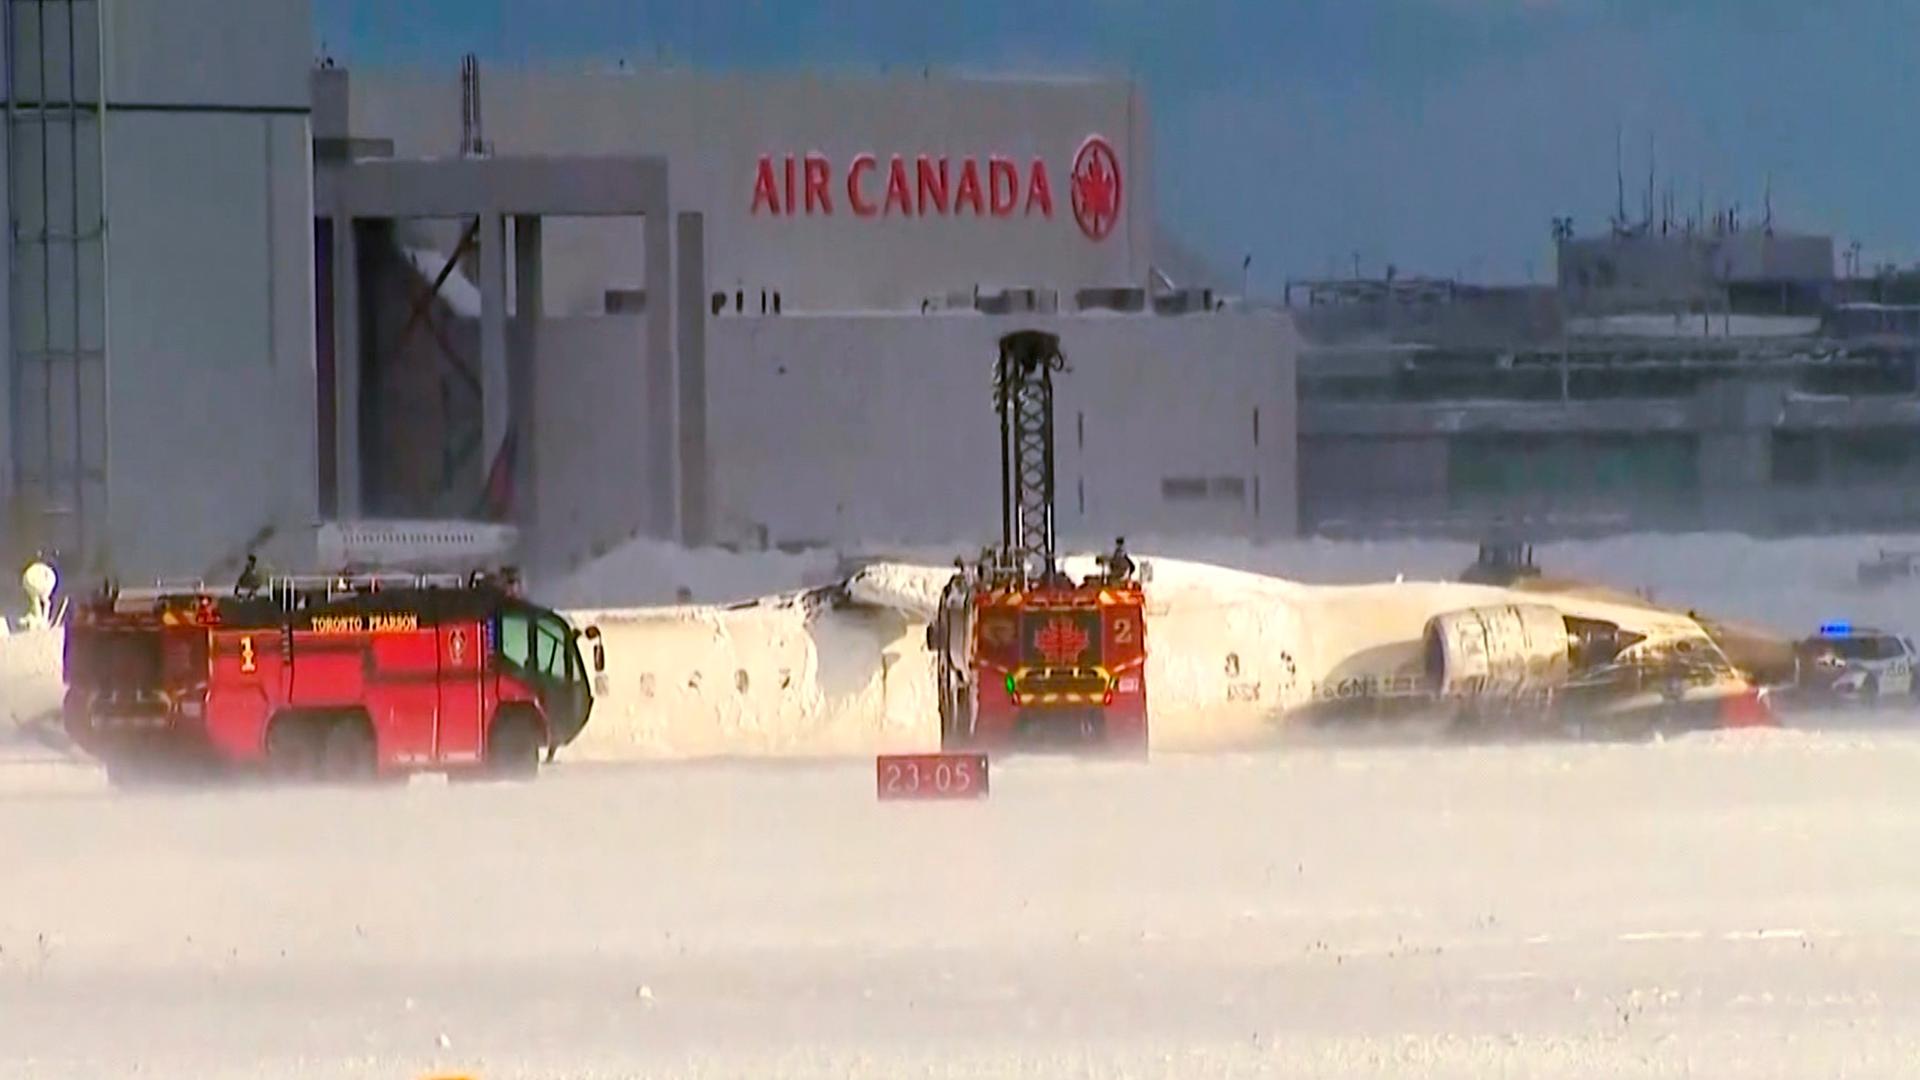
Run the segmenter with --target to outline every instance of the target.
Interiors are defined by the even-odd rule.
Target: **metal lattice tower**
[[[11,519],[32,533],[34,542],[56,548],[75,563],[97,553],[105,528],[107,504],[105,224],[105,59],[100,0],[3,0],[6,110],[5,154],[10,326],[5,408],[8,412],[10,484],[0,483],[0,495],[10,489],[23,513]]]
[[[1017,564],[1028,574],[1049,573],[1055,569],[1054,499],[1055,495],[1055,454],[1052,374],[1067,369],[1056,334],[1027,330],[1002,336],[995,378],[995,403],[1000,417],[1002,469],[1002,557],[1009,566]]]

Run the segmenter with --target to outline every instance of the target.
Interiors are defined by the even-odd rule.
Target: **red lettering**
[[[853,156],[844,181],[847,204],[857,217],[955,215],[970,211],[976,216],[1011,217],[1022,205],[1022,182],[1024,178],[1024,216],[1054,217],[1054,200],[1051,178],[1045,158],[1032,158],[1023,179],[1021,165],[1013,159],[993,154],[984,163],[971,156],[960,158],[956,185],[952,160],[946,156],[917,155],[910,166],[902,154],[889,156],[884,198],[878,203],[873,201],[870,174],[880,168],[877,156],[869,152]],[[750,210],[751,214],[791,215],[833,214],[833,161],[817,151],[801,155],[763,155],[758,158]]]
[[[898,155],[894,155],[890,160],[890,168],[884,208],[886,213],[893,213],[897,202],[899,213],[906,216],[912,216],[912,206],[910,200],[910,189],[903,159]]]
[[[1044,159],[1034,158],[1032,165],[1024,214],[1031,216],[1037,205],[1044,217],[1051,218],[1053,214],[1053,203],[1048,176]]]
[[[805,207],[808,214],[814,213],[817,205],[820,213],[832,215],[832,208],[828,187],[830,175],[830,164],[824,156],[810,153],[805,160]]]
[[[780,213],[780,209],[771,160],[766,156],[761,156],[758,165],[751,208],[751,213],[760,213],[764,205],[767,211],[776,215]]]
[[[847,188],[848,202],[857,217],[873,217],[878,211],[876,207],[862,197],[860,177],[863,172],[871,170],[876,167],[876,158],[869,153],[862,153],[855,157],[850,167],[847,178]]]
[[[990,210],[994,217],[1008,217],[1014,208],[1018,192],[1018,182],[1016,166],[1010,160],[994,155],[989,161],[989,184]]]
[[[963,206],[970,204],[973,212],[977,216],[984,215],[982,190],[977,163],[972,157],[964,159],[957,191],[952,205],[956,215]]]
[[[917,196],[917,213],[922,216],[928,214],[929,201],[940,215],[945,215],[948,211],[949,179],[949,163],[946,157],[939,158],[936,174],[933,161],[925,155],[920,155],[916,160]]]

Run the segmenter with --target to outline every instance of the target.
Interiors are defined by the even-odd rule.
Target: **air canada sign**
[[[760,155],[751,194],[751,213],[756,216],[797,217],[914,218],[1053,219],[1056,213],[1056,185],[1047,160],[1038,156],[1023,160],[1005,156],[888,155],[861,153],[841,162],[819,152],[800,155]],[[1117,154],[1104,136],[1090,135],[1080,145],[1070,162],[1064,194],[1066,208],[1083,234],[1092,241],[1103,241],[1118,223],[1123,203],[1122,172]]]

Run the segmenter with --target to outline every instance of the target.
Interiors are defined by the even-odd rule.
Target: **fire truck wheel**
[[[319,769],[324,733],[323,718],[295,713],[286,713],[275,717],[268,731],[266,745],[267,766],[271,774],[282,779],[304,780],[314,777]]]
[[[490,732],[486,760],[486,771],[495,778],[527,778],[537,774],[543,741],[537,718],[519,710],[504,711],[495,721]]]
[[[323,777],[335,781],[355,782],[373,780],[377,772],[377,749],[374,734],[364,717],[354,715],[337,718],[328,728],[322,748],[321,769]]]

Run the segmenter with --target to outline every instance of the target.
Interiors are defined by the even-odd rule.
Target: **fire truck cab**
[[[1056,747],[1144,753],[1147,747],[1144,596],[1139,581],[1098,574],[1076,583],[1059,576],[1027,583],[1015,576],[983,577],[963,570],[949,585],[929,634],[937,654],[943,750]]]
[[[256,592],[216,595],[199,586],[123,593],[110,587],[69,614],[64,651],[65,723],[70,737],[118,776],[145,776],[196,766],[305,778],[358,779],[420,771],[525,777],[580,733],[592,711],[591,672],[580,649],[581,634],[557,613],[526,601],[510,584],[484,577],[371,576],[273,580]],[[596,631],[588,630],[596,665],[605,666]]]

